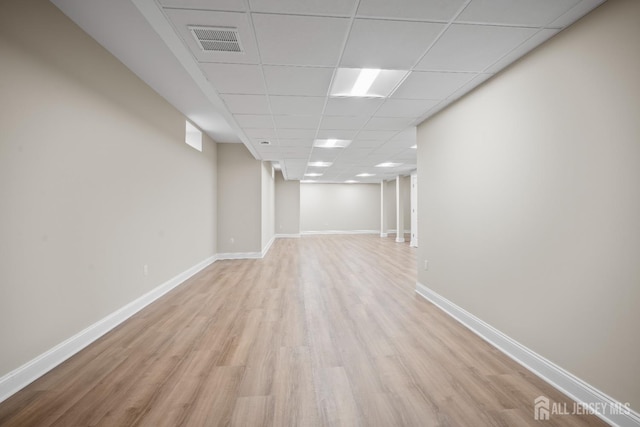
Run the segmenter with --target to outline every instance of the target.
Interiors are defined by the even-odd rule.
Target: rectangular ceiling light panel
[[[359,97],[382,98],[389,97],[402,81],[405,79],[409,72],[405,70],[389,70],[369,69],[347,68],[338,68],[332,85],[330,93],[332,97]]]
[[[212,52],[228,52],[243,53],[244,51],[241,44],[237,28],[229,27],[217,27],[195,26],[189,26],[188,28],[198,44],[203,51]]]
[[[351,140],[333,139],[315,139],[314,142],[314,147],[323,148],[344,148],[348,146],[351,142]]]

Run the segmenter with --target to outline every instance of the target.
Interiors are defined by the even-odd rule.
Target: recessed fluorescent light
[[[351,142],[351,140],[333,139],[316,139],[314,142],[314,146],[320,148],[344,148],[348,146]]]
[[[377,78],[381,70],[379,69],[362,69],[360,72],[358,77],[351,90],[350,95],[352,96],[359,97],[366,96],[375,79]]]
[[[358,181],[354,180],[346,180],[345,183],[358,183]]]
[[[314,180],[302,180],[299,182],[304,183],[315,183],[318,181]]]
[[[358,177],[370,177],[375,176],[375,174],[369,173],[362,173],[355,175]]]
[[[405,78],[409,73],[409,71],[403,70],[389,70],[346,68],[338,68],[335,75],[331,88],[330,95],[334,97],[371,97],[382,98],[390,96],[394,90]]]
[[[389,168],[396,167],[402,165],[402,163],[386,162],[384,162],[377,165],[375,166],[378,167],[385,168]]]
[[[313,177],[318,177],[324,175],[321,173],[305,173],[304,176]]]
[[[416,149],[417,149],[417,144],[414,145],[409,148]]]
[[[313,167],[330,167],[332,164],[332,162],[316,161],[314,162],[310,162],[309,161],[308,166]]]

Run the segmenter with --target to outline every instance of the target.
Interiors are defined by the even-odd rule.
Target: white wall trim
[[[266,245],[262,250],[260,258],[264,258],[268,252],[276,238],[274,234],[270,239]]]
[[[141,310],[217,260],[215,255],[202,261],[105,317],[28,362],[0,378],[0,402],[5,400],[23,388],[83,349]]]
[[[302,231],[301,234],[304,235],[341,235],[362,234],[377,234],[380,232],[377,230],[321,230],[319,231]]]
[[[220,253],[216,256],[218,260],[228,260],[249,259],[261,259],[263,256],[261,252],[233,252],[231,253]]]
[[[594,387],[499,331],[467,311],[433,291],[421,283],[416,283],[416,289],[417,293],[434,304],[475,333],[514,360],[577,402],[588,405],[592,408],[600,409],[605,408],[620,408],[622,404]],[[631,409],[626,413],[610,413],[613,411],[601,411],[595,414],[607,422],[622,427],[640,427],[640,414]],[[531,415],[533,418],[533,401]]]
[[[283,238],[300,238],[302,234],[298,233],[296,234],[277,234],[274,236],[278,239]]]

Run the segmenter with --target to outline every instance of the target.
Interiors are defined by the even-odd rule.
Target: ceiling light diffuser
[[[343,182],[347,183],[358,183],[358,181],[354,180],[347,180]]]
[[[375,176],[375,174],[369,173],[362,173],[355,175],[358,177],[370,177]]]
[[[352,96],[359,97],[366,96],[375,79],[377,78],[381,70],[379,69],[362,69],[360,72],[358,77],[352,88],[350,95]]]
[[[323,175],[322,173],[305,173],[304,176],[311,177],[319,177]]]
[[[378,167],[385,168],[389,168],[396,167],[402,165],[402,163],[386,162],[384,162],[377,165],[375,166]]]
[[[365,97],[382,98],[390,96],[393,92],[406,77],[410,72],[406,70],[390,70],[347,68],[338,68],[335,74],[330,93],[331,97]]]
[[[409,148],[416,149],[417,149],[417,144],[414,145]]]
[[[314,142],[314,147],[323,148],[344,148],[348,146],[351,142],[351,140],[331,139],[315,139]]]
[[[308,166],[313,167],[330,167],[332,164],[332,162],[316,161],[314,162],[310,162],[309,161]]]

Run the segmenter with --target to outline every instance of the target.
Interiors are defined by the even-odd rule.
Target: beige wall
[[[300,188],[300,219],[302,232],[325,231],[371,231],[377,233],[380,228],[380,184],[329,184],[301,183]]]
[[[230,253],[261,252],[262,248],[262,163],[254,158],[243,144],[218,144],[218,253]]]
[[[420,126],[418,132],[420,239],[418,265],[428,258],[429,271],[419,270],[419,281],[536,352],[613,397],[640,410],[640,341],[638,337],[640,289],[640,49],[640,2],[633,0],[611,0],[491,81]]]
[[[300,234],[300,182],[295,180],[284,180],[282,173],[278,171],[275,178],[275,230],[276,234],[292,235],[296,235]]]
[[[0,267],[0,377],[46,351],[142,295],[216,253],[216,145],[206,137],[202,154],[184,144],[185,118],[121,64],[47,1],[18,0],[0,3]],[[148,276],[143,275],[143,265],[148,265]]]
[[[274,171],[270,162],[262,162],[262,209],[261,213],[262,217],[262,222],[261,226],[262,230],[262,249],[263,251],[274,237],[275,205]]]

